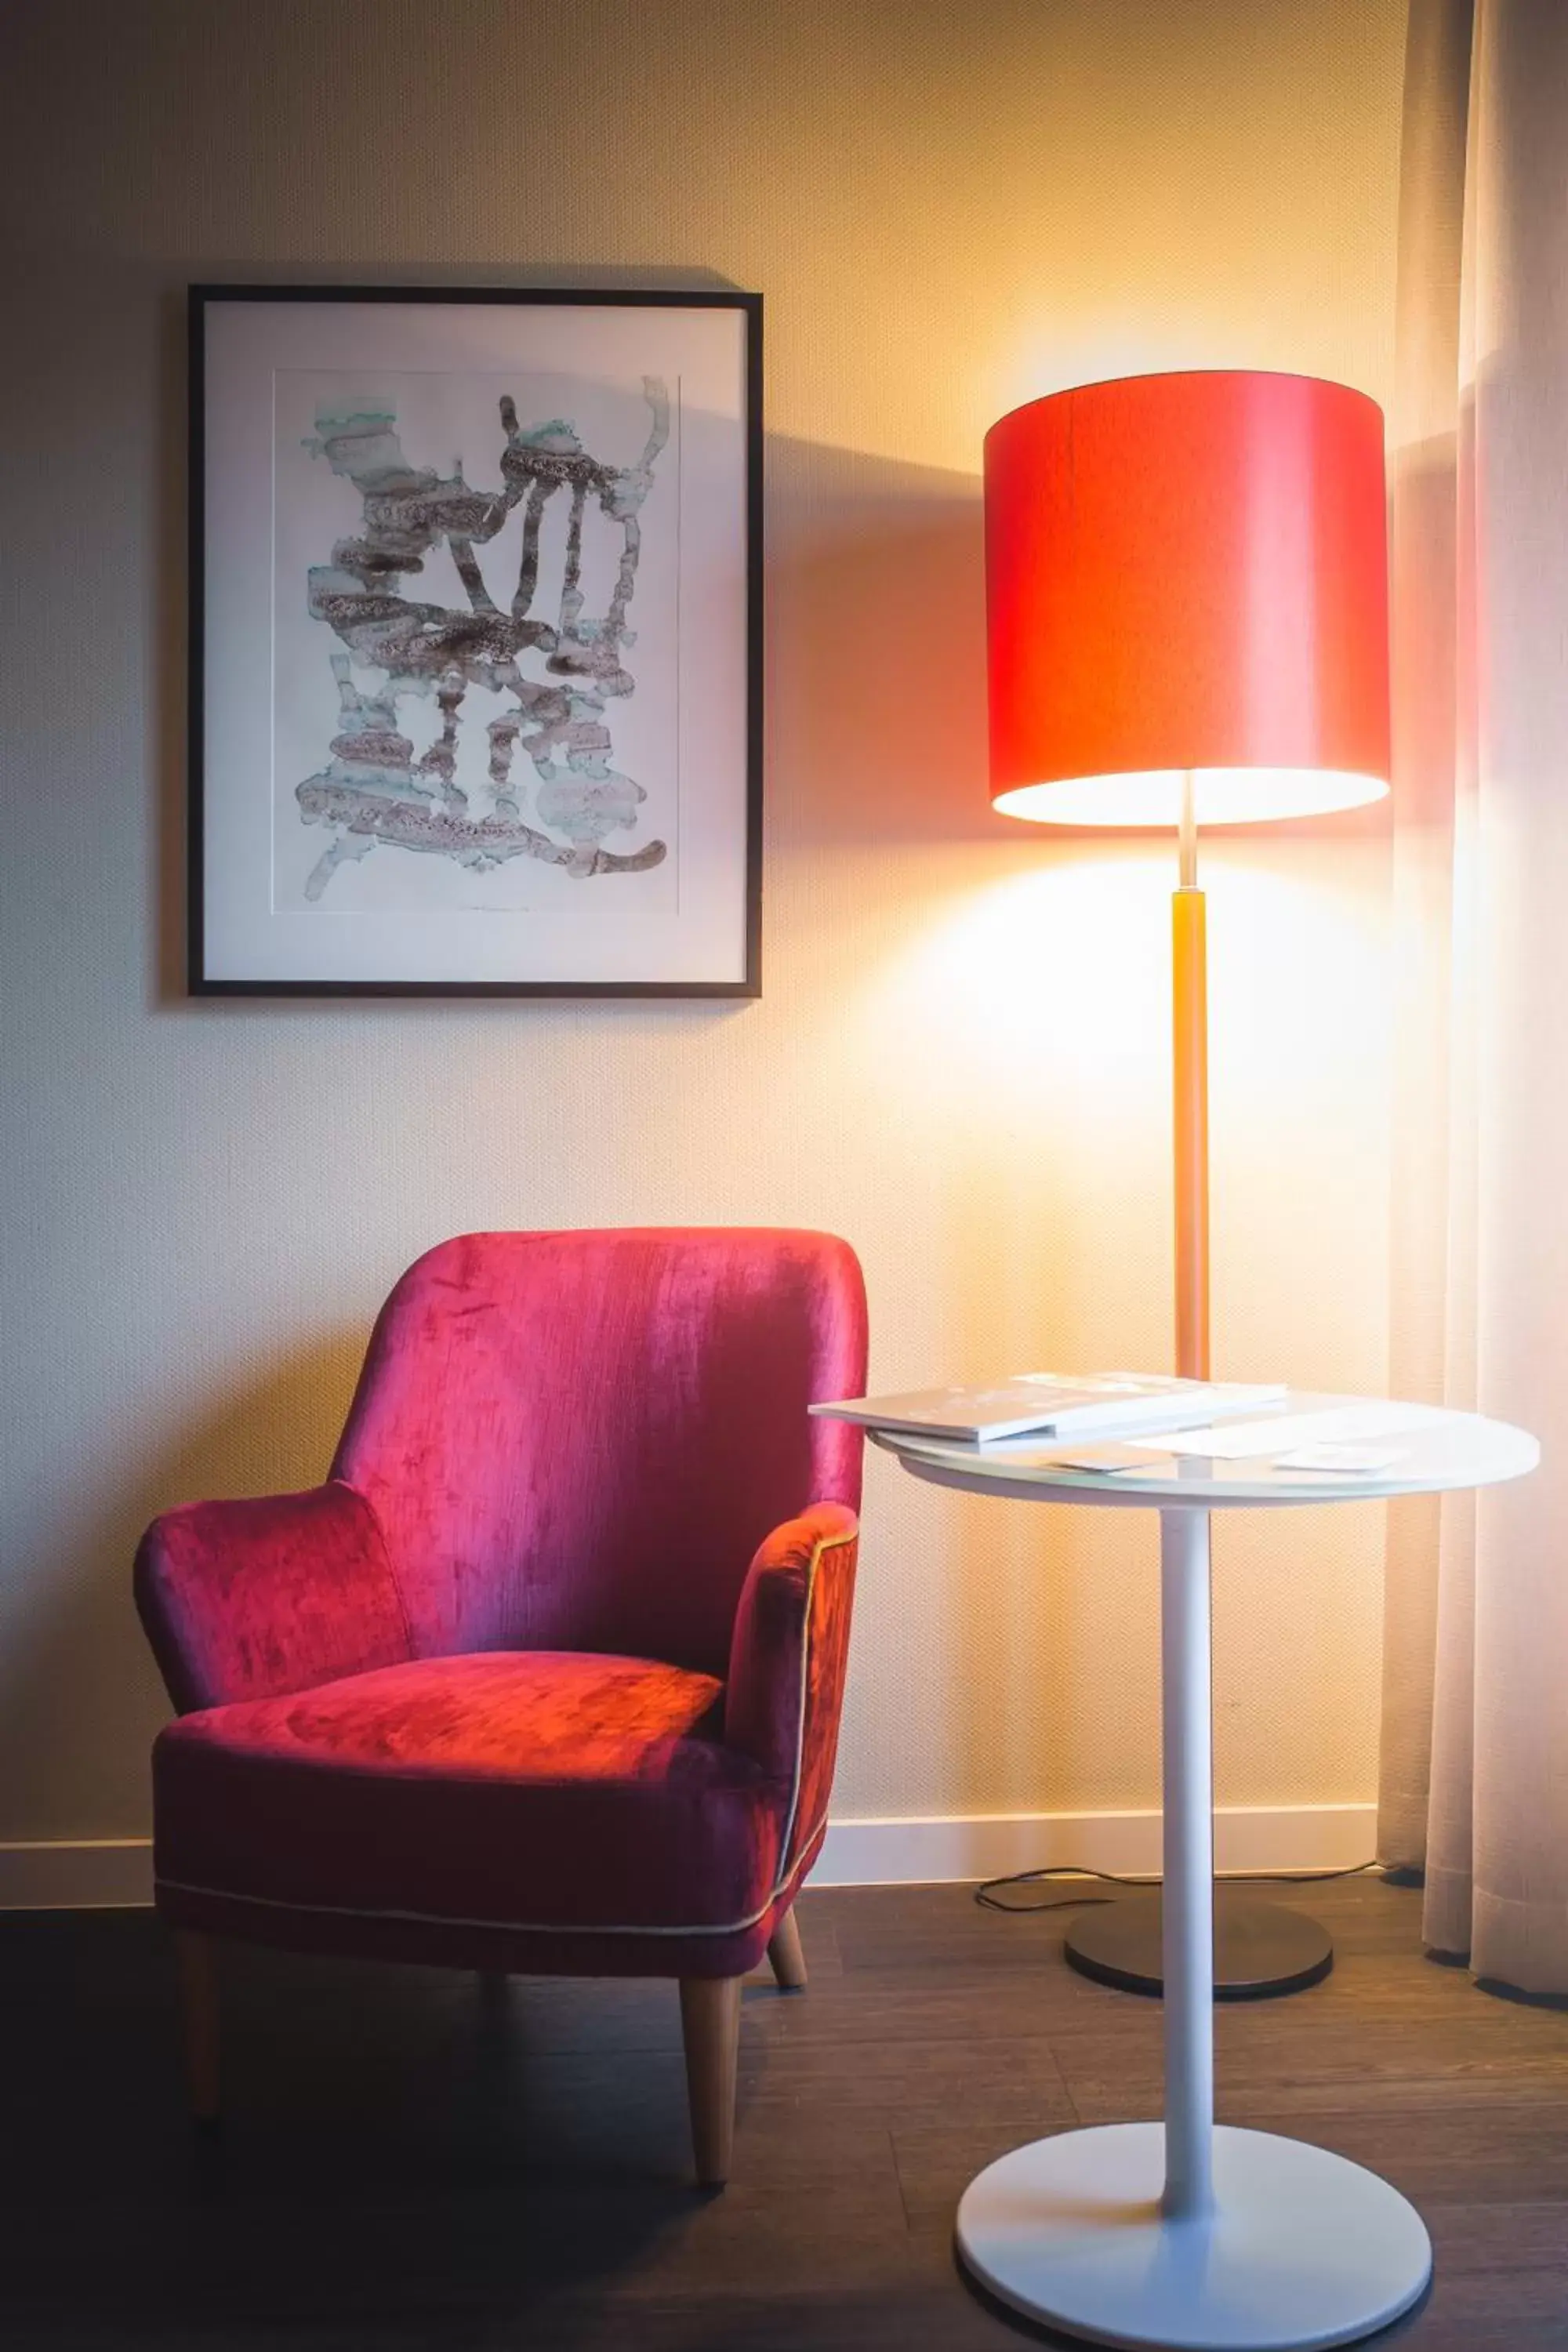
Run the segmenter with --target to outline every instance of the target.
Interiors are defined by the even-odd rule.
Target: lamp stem
[[[1206,932],[1205,897],[1197,884],[1197,848],[1193,772],[1184,774],[1179,840],[1179,886],[1173,898],[1173,1116],[1175,1241],[1175,1325],[1177,1372],[1184,1377],[1207,1379],[1210,1368],[1207,1102]]]
[[[1184,888],[1197,888],[1197,837],[1194,796],[1194,777],[1192,769],[1183,772],[1178,837],[1179,885]]]

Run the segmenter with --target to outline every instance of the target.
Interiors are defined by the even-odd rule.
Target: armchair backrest
[[[822,1233],[720,1227],[471,1234],[442,1244],[409,1268],[381,1311],[332,1471],[370,1500],[383,1528],[417,1655],[509,1647],[589,1649],[648,1655],[722,1676],[741,1586],[762,1538],[815,1501],[859,1506],[861,1433],[805,1415],[808,1402],[863,1391],[867,1314],[860,1270],[848,1244]]]

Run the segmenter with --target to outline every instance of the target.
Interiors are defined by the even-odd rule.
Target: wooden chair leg
[[[777,1985],[784,1990],[795,1990],[805,1989],[808,1979],[797,1922],[792,1908],[779,1923],[767,1947],[768,1957]]]
[[[680,1979],[679,1991],[692,2139],[698,2181],[704,2188],[722,2188],[728,2178],[732,2147],[741,1988],[741,1979]]]
[[[187,2087],[193,2116],[199,2124],[214,2124],[219,2116],[219,2008],[216,1939],[201,1932],[177,1929],[175,1937],[179,1972]]]

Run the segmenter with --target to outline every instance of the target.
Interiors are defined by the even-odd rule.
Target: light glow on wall
[[[839,1030],[837,1043],[886,1105],[948,1134],[961,1121],[993,1183],[1029,1196],[1044,1180],[1096,1223],[1110,1197],[1123,1201],[1163,1244],[1168,1223],[1171,1059],[1170,902],[1177,864],[1171,838],[1069,841],[1047,834],[1012,837],[1005,868],[953,890],[951,862],[934,863],[906,924],[857,990],[858,1043]],[[1243,1268],[1260,1299],[1273,1300],[1281,1249],[1302,1246],[1297,1221],[1332,1202],[1351,1223],[1368,1181],[1366,1153],[1387,1076],[1387,940],[1379,878],[1388,855],[1383,839],[1287,839],[1267,835],[1203,844],[1203,878],[1209,900],[1216,1292],[1240,1308]]]
[[[987,1085],[1032,1096],[1047,1069],[1058,1085],[1077,1073],[1094,1084],[1103,1108],[1124,1092],[1135,1103],[1156,1101],[1168,1067],[1166,906],[1173,865],[1167,845],[1116,845],[1103,856],[1096,846],[1053,845],[1054,852],[952,900],[916,935],[885,984],[927,1049],[984,1066]]]

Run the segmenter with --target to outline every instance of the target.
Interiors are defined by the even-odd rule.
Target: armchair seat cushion
[[[162,1733],[154,1752],[159,1906],[178,1921],[274,1941],[342,1944],[482,1963],[492,1931],[510,1951],[519,1938],[626,1937],[626,1962],[646,1969],[659,1938],[686,1964],[692,1936],[721,1947],[765,1925],[775,1887],[792,1790],[719,1736],[723,1685],[713,1676],[639,1658],[571,1652],[507,1651],[428,1658],[373,1669],[294,1694],[218,1706],[178,1718]]]

